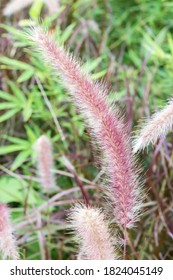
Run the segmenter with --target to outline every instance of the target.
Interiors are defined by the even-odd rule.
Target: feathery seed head
[[[52,146],[50,140],[47,136],[43,135],[38,138],[38,139],[35,146],[37,156],[38,170],[41,181],[42,184],[45,189],[45,191],[47,191],[55,186],[53,171],[52,172],[53,167],[53,163]]]
[[[74,233],[78,240],[79,244],[79,252],[78,259],[97,260],[111,260],[115,259],[114,250],[111,237],[109,232],[108,227],[103,214],[100,209],[96,209],[82,205],[78,204],[72,208],[70,216],[71,226],[74,231]]]
[[[80,63],[75,60],[63,47],[61,47],[54,41],[52,36],[48,34],[39,27],[34,27],[30,34],[30,38],[34,43],[45,59],[61,77],[65,86],[69,91],[77,108],[82,114],[88,126],[90,127],[93,138],[99,145],[102,155],[101,160],[105,170],[106,174],[109,179],[109,183],[106,188],[113,205],[117,222],[126,227],[132,227],[135,221],[137,220],[140,207],[140,188],[138,180],[138,177],[133,159],[131,149],[129,142],[129,137],[123,120],[120,116],[119,111],[111,106],[110,105],[107,99],[108,92],[105,86],[101,83],[94,83],[91,79],[89,75],[81,70]]]
[[[34,0],[24,0],[26,1],[20,0],[11,0],[5,7],[3,11],[3,13],[5,16],[9,16],[19,11],[20,11],[26,7],[30,5],[31,5]]]
[[[3,11],[3,13],[5,16],[9,16],[14,14],[22,10],[33,3],[36,0],[11,0],[5,7]],[[49,14],[52,14],[58,11],[59,5],[59,0],[40,0],[40,2],[44,2],[46,5],[48,9]]]
[[[17,250],[15,238],[14,239],[12,227],[10,221],[9,215],[9,211],[8,207],[4,204],[1,203],[0,206],[0,250],[2,253],[4,259],[11,258],[15,260],[19,259],[19,256]]]
[[[168,101],[168,105],[158,112],[154,113],[151,119],[146,121],[139,133],[139,136],[135,137],[135,139],[133,145],[133,152],[135,153],[143,149],[149,145],[150,143],[154,145],[161,136],[165,135],[168,131],[172,129],[173,123],[173,100]]]

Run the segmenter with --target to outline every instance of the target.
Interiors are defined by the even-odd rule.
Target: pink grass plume
[[[170,100],[167,105],[158,112],[155,113],[150,119],[145,122],[142,128],[139,132],[139,133],[135,138],[133,146],[133,150],[135,154],[139,150],[145,149],[149,144],[153,144],[154,145],[161,136],[165,135],[168,131],[172,130],[173,122],[173,100]]]
[[[39,137],[36,143],[35,148],[37,157],[38,171],[42,186],[43,186],[46,192],[47,192],[55,186],[53,170],[53,160],[52,147],[50,139],[47,136],[43,135]]]
[[[14,238],[12,226],[10,220],[8,207],[4,204],[0,203],[0,250],[4,259],[10,258],[15,260],[19,259],[19,255],[17,249],[15,237]]]
[[[24,0],[26,1],[20,0],[11,0],[10,2],[9,0],[3,11],[3,14],[6,16],[10,16],[15,13],[20,11],[33,3],[33,0]]]
[[[11,0],[10,2],[9,0],[3,11],[3,14],[6,16],[10,16],[18,12],[19,12],[29,6],[34,3],[35,0]],[[59,0],[41,0],[39,1],[45,3],[48,9],[50,15],[58,11],[60,5]]]
[[[78,239],[79,249],[78,259],[97,260],[111,260],[115,259],[114,248],[109,230],[108,229],[108,225],[106,221],[103,213],[100,209],[96,209],[79,204],[76,204],[72,209],[70,215],[71,228],[74,230],[74,236]]]
[[[124,120],[120,117],[119,110],[110,105],[107,98],[108,92],[105,86],[101,83],[94,83],[88,74],[83,71],[79,62],[61,46],[59,46],[57,42],[55,42],[52,36],[39,27],[34,27],[31,31],[29,37],[34,42],[36,49],[42,53],[43,57],[53,68],[56,74],[60,75],[61,79],[71,95],[76,106],[83,116],[87,125],[90,127],[94,141],[92,141],[97,143],[102,154],[100,158],[105,172],[108,179],[105,185],[105,190],[112,202],[117,223],[118,223],[128,228],[132,227],[137,220],[141,204],[141,190],[138,178],[138,173],[136,170],[129,141],[129,136],[127,131],[127,127],[124,123]]]

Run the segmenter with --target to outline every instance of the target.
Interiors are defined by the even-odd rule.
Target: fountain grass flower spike
[[[70,215],[70,219],[71,227],[74,231],[74,236],[77,238],[79,246],[79,252],[78,259],[95,260],[115,260],[114,248],[109,230],[108,231],[108,226],[104,216],[100,209],[96,209],[79,204],[76,204],[72,209]]]
[[[29,6],[34,3],[35,0],[24,0],[26,1],[20,0],[12,0],[8,2],[3,11],[3,14],[6,16],[10,16],[22,10],[28,6]],[[42,1],[44,3],[45,3],[48,9],[50,15],[58,11],[59,7],[59,0],[40,0],[40,5]]]
[[[46,192],[55,187],[54,175],[52,170],[53,168],[53,160],[52,147],[50,139],[47,136],[43,135],[39,137],[36,143],[35,148],[37,156],[38,171],[42,186],[43,186]]]
[[[126,126],[120,116],[118,109],[112,107],[109,103],[107,98],[108,92],[104,84],[98,82],[94,83],[89,75],[82,70],[79,62],[61,46],[56,43],[51,35],[40,27],[33,27],[29,34],[30,39],[34,42],[35,48],[41,53],[46,62],[52,66],[54,73],[60,76],[64,85],[68,90],[72,97],[74,103],[83,116],[92,133],[93,141],[97,143],[102,154],[100,158],[106,175],[109,180],[105,187],[105,191],[108,195],[114,208],[115,215],[117,223],[121,224],[125,228],[131,228],[138,219],[138,215],[141,205],[141,189],[138,178],[138,173],[136,170],[129,141],[129,137],[126,131]]]
[[[15,260],[19,259],[19,255],[18,255],[16,243],[15,239],[13,235],[13,231],[10,220],[9,215],[9,211],[8,207],[4,204],[0,203],[0,254],[2,251],[2,255],[4,259],[10,258]]]
[[[166,106],[161,110],[153,115],[150,120],[147,120],[140,131],[137,137],[135,138],[133,147],[134,153],[147,147],[150,143],[154,145],[160,137],[164,135],[170,130],[172,130],[173,122],[173,99],[169,101],[167,106]]]

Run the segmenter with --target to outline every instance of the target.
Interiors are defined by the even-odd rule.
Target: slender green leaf
[[[19,88],[19,87],[16,86],[12,81],[8,81],[8,83],[11,89],[18,99],[19,102],[20,100],[21,104],[19,103],[21,105],[25,104],[26,100],[26,99],[23,93]]]
[[[104,70],[103,70],[99,72],[92,75],[92,79],[95,80],[99,79],[103,77],[104,77],[107,72],[107,69],[106,69]]]
[[[31,150],[28,150],[20,152],[16,158],[15,159],[11,167],[12,172],[13,171],[15,170],[22,165],[25,161],[30,155],[31,154]]]
[[[31,18],[32,19],[36,21],[38,20],[42,9],[44,3],[41,1],[34,1],[29,11],[29,14]]]
[[[37,140],[37,136],[31,128],[27,125],[25,125],[25,128],[29,139],[31,143],[33,143]]]
[[[10,94],[6,92],[0,90],[0,98],[10,101],[14,102],[15,100],[16,102],[16,98]]]
[[[2,138],[6,139],[12,143],[21,145],[23,145],[21,146],[26,145],[26,148],[31,144],[26,140],[11,136],[6,135]]]
[[[98,68],[98,66],[101,62],[103,58],[101,57],[99,57],[93,60],[87,61],[82,67],[83,70],[89,73],[96,69],[97,66]]]
[[[27,122],[30,118],[32,114],[32,110],[31,101],[30,101],[28,102],[27,102],[23,110],[24,121]]]
[[[16,104],[15,103],[7,102],[3,102],[1,103],[0,104],[0,110],[4,110],[14,108],[16,108]]]
[[[20,145],[6,145],[8,146],[4,146],[0,147],[0,155],[4,155],[10,153],[18,151],[21,151],[26,149],[26,148],[25,144],[24,146]]]
[[[63,44],[68,40],[72,33],[74,28],[76,25],[76,23],[73,23],[69,25],[64,31],[61,36],[60,41],[60,42],[58,43]]]
[[[5,121],[13,116],[18,112],[21,110],[18,108],[15,109],[12,109],[8,111],[2,115],[0,117],[0,122],[1,122]]]
[[[34,69],[30,69],[28,70],[27,70],[21,74],[17,80],[18,83],[21,83],[30,79],[34,74]]]
[[[21,70],[28,70],[33,68],[28,64],[23,62],[21,62],[21,61],[6,57],[0,57],[0,61],[2,64],[10,66],[12,69]]]

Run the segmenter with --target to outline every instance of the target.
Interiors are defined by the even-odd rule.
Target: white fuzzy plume
[[[32,4],[33,0],[13,0],[9,2],[5,7],[3,11],[3,13],[5,16],[9,16],[16,13],[17,12],[22,10],[28,6]]]
[[[15,14],[15,13],[20,11],[29,6],[35,1],[33,0],[11,0],[5,7],[3,11],[3,13],[5,16],[9,16]],[[59,0],[39,0],[40,2],[44,2],[47,7],[49,14],[52,14],[58,11],[59,7]]]
[[[141,130],[139,133],[139,136],[136,137],[134,141],[133,148],[133,152],[135,153],[138,151],[143,149],[149,145],[150,143],[154,145],[161,136],[165,135],[168,131],[172,129],[173,123],[173,99],[168,102],[168,105],[164,107],[161,111],[155,113],[150,119],[146,121]]]
[[[36,143],[35,148],[37,156],[38,171],[41,182],[46,192],[50,189],[55,187],[54,177],[53,170],[53,158],[52,147],[50,139],[47,136],[43,135],[39,137]]]
[[[111,260],[115,259],[114,249],[112,243],[111,237],[109,232],[107,223],[103,214],[100,209],[96,209],[82,205],[78,204],[75,205],[70,214],[71,226],[74,231],[76,237],[77,237],[79,245],[79,252],[78,259],[97,260]]]
[[[17,248],[15,239],[13,235],[13,230],[11,224],[9,215],[9,211],[8,207],[4,204],[1,203],[0,206],[0,250],[2,253],[4,259],[10,258],[15,260],[19,259],[19,255],[17,251]]]

